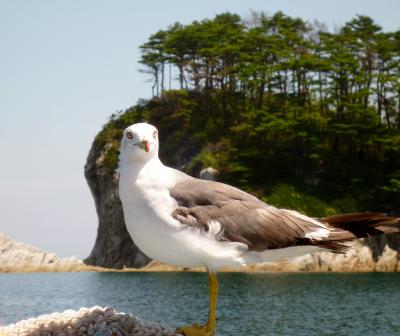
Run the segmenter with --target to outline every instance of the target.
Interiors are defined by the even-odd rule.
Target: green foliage
[[[265,201],[277,207],[283,207],[299,211],[313,217],[323,217],[333,215],[339,212],[334,207],[330,206],[325,202],[313,196],[300,191],[293,186],[288,184],[280,183],[274,186],[270,194],[264,197]]]
[[[147,121],[158,127],[162,143],[160,156],[165,163],[185,170],[195,176],[202,168],[213,166],[220,171],[219,179],[250,191],[278,206],[293,208],[315,216],[324,216],[338,212],[371,211],[400,211],[400,83],[400,32],[385,32],[368,17],[358,15],[335,33],[330,33],[320,24],[311,25],[300,18],[293,18],[279,12],[269,16],[263,13],[254,14],[251,20],[243,20],[235,14],[225,13],[209,19],[185,25],[177,23],[150,36],[148,41],[140,47],[142,54],[141,62],[152,81],[153,98],[139,103],[125,112],[114,115],[97,137],[95,144],[104,154],[102,164],[108,174],[117,167],[119,142],[123,129],[134,122]]]

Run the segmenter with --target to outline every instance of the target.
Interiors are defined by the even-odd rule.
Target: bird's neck
[[[120,179],[128,179],[134,183],[138,180],[144,175],[149,175],[149,173],[153,171],[160,170],[163,166],[163,165],[157,156],[146,161],[135,161],[137,162],[126,160],[127,161],[121,160],[119,169],[118,170],[120,175]]]

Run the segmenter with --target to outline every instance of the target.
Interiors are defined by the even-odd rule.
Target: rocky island
[[[139,100],[135,106],[113,115],[94,140],[85,168],[85,175],[95,200],[99,221],[97,241],[85,263],[108,267],[142,267],[150,261],[134,245],[125,229],[117,187],[117,167],[119,143],[124,128],[134,123],[146,121],[156,126],[161,138],[160,158],[166,164],[196,177],[203,168],[214,167],[219,171],[218,180],[240,188],[275,206],[295,210],[316,218],[342,213],[381,212],[400,217],[400,105],[398,83],[399,34],[385,31],[370,17],[358,15],[333,32],[278,11],[273,14],[253,13],[251,21],[232,13],[222,13],[212,18],[185,24],[176,23],[154,33],[140,46],[142,71],[149,76],[153,98]],[[399,235],[364,240],[354,243],[354,249],[344,256],[322,254],[299,259],[289,267],[295,270],[376,270],[396,270],[400,245]]]

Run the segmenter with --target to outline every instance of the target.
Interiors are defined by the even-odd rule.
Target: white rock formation
[[[1,233],[0,234],[0,272],[38,271],[50,271],[70,270],[71,267],[75,267],[83,263],[76,258],[73,257],[62,259],[55,254],[46,252],[40,249],[14,240]]]
[[[295,258],[286,261],[252,265],[248,267],[248,271],[261,271],[306,272],[372,272],[376,271],[381,272],[393,272],[400,271],[400,263],[399,252],[393,249],[388,245],[384,245],[382,253],[380,253],[374,258],[373,254],[374,250],[369,246],[365,240],[356,240],[349,243],[350,249],[344,254],[336,254],[328,252],[322,252],[310,254]]]

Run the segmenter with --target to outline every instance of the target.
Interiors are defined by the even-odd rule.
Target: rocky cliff
[[[86,264],[110,268],[137,267],[141,267],[145,265],[150,261],[135,245],[129,235],[124,222],[122,206],[118,194],[118,175],[110,171],[104,167],[104,161],[111,147],[102,145],[95,141],[89,153],[85,167],[85,176],[93,196],[99,221],[96,241],[90,255],[84,261]]]

